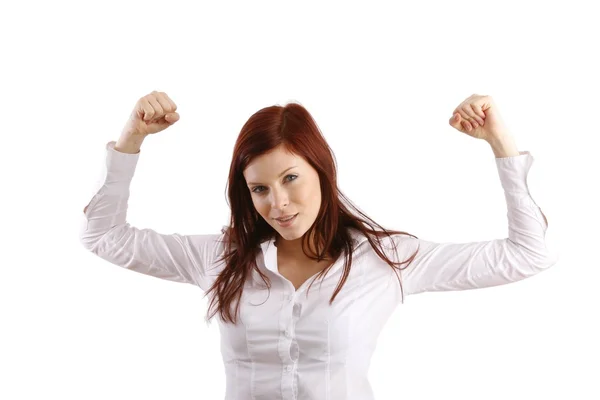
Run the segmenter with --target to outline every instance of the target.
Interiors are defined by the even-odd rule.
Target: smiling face
[[[280,146],[270,152],[259,156],[248,165],[243,174],[250,192],[255,209],[285,240],[292,241],[301,239],[304,234],[314,223],[321,205],[321,194],[319,177],[315,169],[301,157],[287,152]],[[288,226],[280,224],[275,218],[298,214]]]

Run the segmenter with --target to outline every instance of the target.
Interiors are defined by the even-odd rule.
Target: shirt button
[[[285,336],[289,338],[290,336],[291,338],[291,335],[290,330],[286,330],[285,332]]]
[[[286,368],[286,371],[289,372],[292,370],[292,366],[290,365],[289,364]]]

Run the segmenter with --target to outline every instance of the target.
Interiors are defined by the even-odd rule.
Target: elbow
[[[83,218],[80,227],[78,237],[79,242],[86,250],[94,252],[94,250],[102,239],[106,232],[95,230],[89,229],[88,222],[87,218]]]
[[[550,251],[545,244],[536,248],[527,247],[511,241],[514,245],[515,252],[513,253],[519,261],[514,262],[523,266],[520,268],[522,276],[525,277],[531,276],[546,270],[556,264],[559,258],[557,254]]]
[[[555,265],[558,261],[558,256],[549,252],[543,256],[529,257],[529,271],[530,271],[528,275],[531,276],[546,270]]]
[[[557,263],[559,258],[557,254],[555,254],[548,252],[548,254],[541,260],[536,263],[536,267],[541,270],[545,270],[549,268]]]
[[[100,240],[102,238],[86,234],[80,234],[79,237],[79,241],[82,246],[87,250],[93,252],[93,250],[96,245]]]

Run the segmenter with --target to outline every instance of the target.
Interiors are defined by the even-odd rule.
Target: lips
[[[293,215],[283,216],[285,217],[275,218],[275,219],[280,221],[283,222],[287,220],[288,220],[298,214],[291,214]]]

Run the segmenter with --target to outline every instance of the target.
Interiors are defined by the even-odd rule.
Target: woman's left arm
[[[495,159],[507,206],[508,234],[507,238],[476,242],[462,243],[440,243],[404,236],[396,236],[397,244],[403,251],[404,255],[410,255],[418,248],[418,253],[411,263],[401,273],[404,289],[407,295],[430,291],[448,291],[473,289],[501,285],[521,280],[545,270],[557,262],[557,257],[550,252],[546,245],[545,236],[548,225],[546,218],[531,196],[527,184],[527,174],[534,160],[529,151],[520,151],[518,155],[499,158]]]
[[[429,291],[465,290],[500,285],[520,280],[536,274],[555,264],[559,258],[549,251],[546,245],[545,236],[548,225],[546,217],[531,196],[527,183],[527,175],[534,160],[529,151],[518,151],[515,141],[499,114],[498,108],[491,97],[474,94],[463,101],[454,111],[448,123],[454,128],[477,139],[482,139],[489,143],[495,155],[495,161],[507,204],[508,230],[508,238],[487,241],[464,243],[437,243],[425,240],[403,236],[396,237],[406,253],[411,254],[418,248],[419,252],[408,267],[401,272],[407,295]]]

